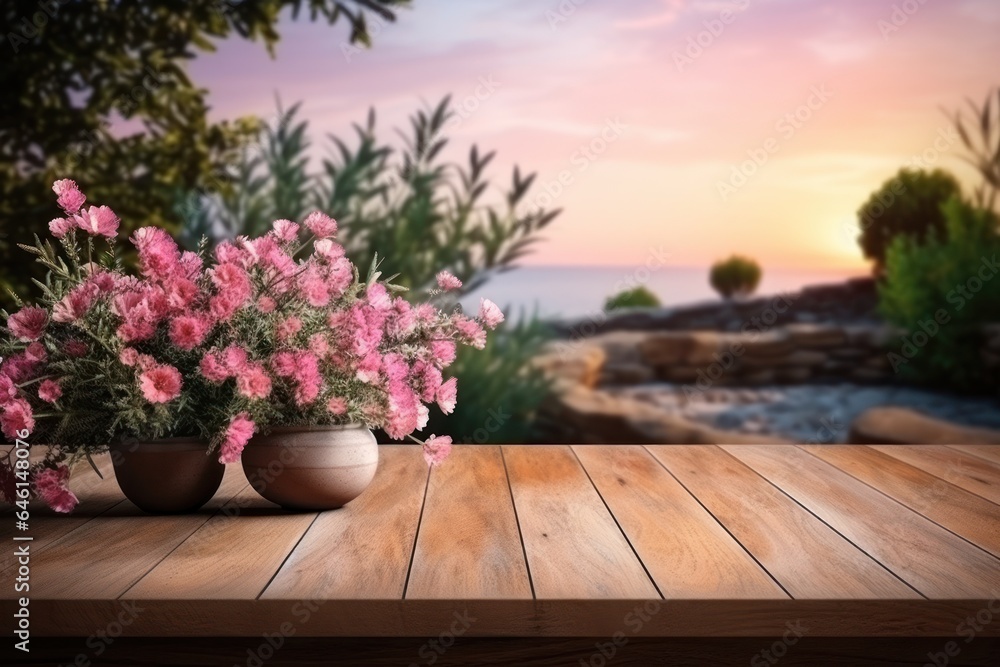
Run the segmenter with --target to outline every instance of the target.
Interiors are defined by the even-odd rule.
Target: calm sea
[[[648,272],[631,267],[611,267],[563,266],[555,267],[531,266],[495,276],[481,288],[462,301],[466,311],[477,309],[480,296],[490,298],[516,319],[519,311],[532,312],[535,308],[541,317],[582,317],[600,311],[607,297],[621,290],[641,283],[656,294],[665,307],[718,300],[718,296],[708,284],[708,268],[674,267],[662,268]],[[765,271],[756,294],[763,295],[794,291],[808,285],[838,282],[864,273],[845,271],[812,271],[775,269]]]

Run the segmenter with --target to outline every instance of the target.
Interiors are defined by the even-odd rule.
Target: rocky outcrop
[[[840,283],[807,287],[797,293],[733,301],[716,301],[674,308],[625,310],[608,314],[596,313],[589,317],[552,323],[557,333],[568,338],[581,338],[614,331],[675,331],[708,330],[737,332],[754,319],[763,319],[765,326],[781,326],[794,323],[836,322],[844,324],[874,324],[880,321],[877,312],[878,297],[875,282],[870,278],[857,278]]]
[[[892,407],[881,407],[869,410],[861,415],[852,423],[849,435],[849,442],[857,444],[995,444],[1000,445],[1000,431],[986,429],[965,427],[941,420],[935,419],[908,409]]]

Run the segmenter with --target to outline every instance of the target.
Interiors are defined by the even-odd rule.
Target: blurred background
[[[385,269],[419,290],[445,267],[465,281],[462,304],[474,310],[484,295],[504,306],[509,318],[485,350],[458,359],[460,403],[454,415],[435,414],[428,431],[451,434],[457,442],[1000,442],[1000,223],[996,211],[1000,174],[1000,83],[988,64],[1000,58],[1000,3],[848,0],[490,0],[462,3],[439,0],[215,0],[203,2],[16,0],[5,3],[0,83],[0,284],[20,294],[30,294],[35,267],[17,243],[30,243],[58,213],[49,187],[56,178],[75,178],[93,202],[113,206],[127,228],[163,224],[188,246],[263,232],[275,218],[299,219],[319,208],[338,219],[351,259],[364,268],[377,251]]]

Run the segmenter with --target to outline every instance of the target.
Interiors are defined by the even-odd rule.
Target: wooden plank
[[[646,450],[639,446],[617,446],[579,445],[572,448],[666,599],[701,599],[788,598],[786,594],[760,566],[725,530]]]
[[[876,562],[745,465],[714,445],[684,446],[657,445],[646,447],[734,536],[782,585],[795,599],[829,599],[914,598],[920,596]]]
[[[756,637],[761,650],[770,646],[794,624],[807,629],[806,638],[875,636],[936,637],[941,651],[950,637],[965,645],[956,628],[972,629],[969,620],[998,604],[996,598],[968,600],[570,600],[180,600],[149,601],[93,600],[31,600],[32,639],[51,636],[89,637],[119,615],[127,604],[142,608],[121,630],[127,637],[244,637],[247,648],[255,649],[263,643],[262,634],[277,635],[285,622],[296,637],[368,637],[371,644],[378,644],[376,637],[414,637],[411,662],[424,642],[449,632],[458,618],[473,620],[458,638],[457,645],[472,637],[591,637],[591,642],[608,641],[619,631],[630,641],[636,637]],[[992,623],[981,623],[971,646],[988,637],[1000,637],[996,614]],[[629,659],[623,652],[607,665],[649,665]],[[312,665],[340,664],[328,654],[318,655]],[[14,608],[12,601],[0,601],[0,613],[9,618]],[[582,656],[565,656],[560,665],[571,665]],[[505,663],[494,661],[486,664],[528,664],[516,658]],[[106,655],[114,658],[118,639]],[[813,666],[809,662],[794,660],[788,664]],[[246,648],[242,656],[233,662],[245,664]],[[456,664],[449,653],[443,664]],[[164,664],[168,656],[163,656],[152,664]],[[715,664],[697,662],[668,664]],[[955,664],[968,665],[962,658]],[[288,664],[282,657],[277,664]]]
[[[31,546],[32,553],[38,553],[60,538],[125,500],[116,482],[110,457],[106,455],[95,456],[95,461],[104,478],[99,477],[89,465],[78,466],[71,477],[70,488],[78,497],[80,502],[70,514],[61,514],[53,511],[40,500],[33,501],[30,505],[29,531],[24,532],[15,530],[14,517],[10,516],[0,524],[0,540],[10,541],[15,534],[32,537]],[[0,579],[10,566],[5,560],[6,569],[0,571]]]
[[[503,451],[536,597],[540,599],[550,598],[659,599],[659,594],[571,450],[565,446],[504,446]]]
[[[1000,557],[1000,506],[886,454],[863,445],[809,445],[802,448],[895,499],[915,511],[994,554]]]
[[[455,446],[445,465],[432,469],[405,598],[472,599],[507,598],[532,598],[532,593],[514,508],[501,452],[499,446]]]
[[[263,590],[316,517],[317,513],[291,513],[262,498],[253,488],[248,486],[120,597],[129,599],[255,599]]]
[[[31,598],[70,599],[115,599],[130,587],[197,529],[206,523],[220,507],[248,484],[242,470],[235,466],[228,466],[219,492],[199,512],[185,515],[147,515],[128,501],[121,502],[100,517],[75,529],[32,558]]]
[[[294,599],[361,598],[402,599],[428,479],[428,470],[418,446],[392,445],[379,447],[379,467],[371,486],[359,497],[340,509],[322,513],[306,533],[262,595],[261,599]]]
[[[940,599],[959,598],[977,598],[992,590],[1000,591],[1000,560],[942,528],[921,515],[860,482],[846,473],[794,446],[723,446],[727,451],[769,479],[842,534],[928,597]]]
[[[1000,445],[980,444],[982,445],[950,445],[947,447],[970,454],[1000,465]]]
[[[873,449],[878,450],[954,484],[991,501],[1000,504],[1000,464],[995,464],[978,457],[942,445],[912,446],[898,446],[872,445]]]

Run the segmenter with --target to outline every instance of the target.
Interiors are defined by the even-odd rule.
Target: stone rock
[[[761,369],[752,372],[740,375],[739,380],[740,384],[755,386],[765,385],[774,383],[777,375],[773,369]]]
[[[871,408],[856,418],[850,427],[849,442],[856,444],[1000,444],[1000,431],[966,427],[930,417],[912,410],[894,407]]]
[[[790,337],[783,329],[775,329],[762,333],[756,333],[752,332],[741,336],[734,342],[742,345],[745,352],[741,355],[744,359],[765,358],[773,358],[790,354],[796,349]]]
[[[650,364],[657,366],[682,363],[689,365],[707,364],[715,360],[712,355],[720,351],[722,334],[711,331],[687,331],[683,332],[666,332],[650,335],[638,345],[643,360]]]
[[[796,346],[810,349],[834,347],[842,345],[847,341],[847,335],[843,329],[839,327],[800,323],[791,323],[784,328],[791,340]]]
[[[886,355],[881,354],[879,355],[870,357],[864,361],[864,366],[876,370],[886,372],[890,371],[890,364]]]
[[[777,381],[784,383],[796,384],[808,381],[813,375],[812,369],[805,367],[790,367],[788,368],[781,368],[777,370],[775,376]]]
[[[849,326],[844,328],[848,343],[853,346],[881,349],[897,341],[899,337],[905,333],[903,330],[889,325],[873,325],[871,326]]]
[[[657,376],[661,379],[669,382],[680,383],[688,383],[695,382],[698,378],[698,374],[702,369],[696,367],[677,365],[666,365],[657,368]]]
[[[589,339],[585,342],[601,348],[605,351],[607,364],[642,364],[642,357],[640,350],[640,345],[649,335],[643,332],[621,331],[616,331],[599,335]]]
[[[810,368],[823,366],[829,359],[828,355],[822,352],[807,350],[796,350],[787,355],[769,358],[748,358],[742,360],[741,366],[748,369],[802,367]]]
[[[641,363],[633,363],[614,361],[608,361],[603,367],[600,378],[600,384],[632,385],[652,382],[657,378],[654,369]]]
[[[557,343],[551,346],[541,355],[535,358],[534,364],[555,380],[572,384],[577,384],[592,388],[598,384],[606,356],[603,348],[587,344],[578,344],[574,345]]]
[[[893,375],[889,372],[885,371],[863,366],[859,366],[852,369],[849,373],[849,377],[854,380],[861,382],[876,382],[885,381]]]

